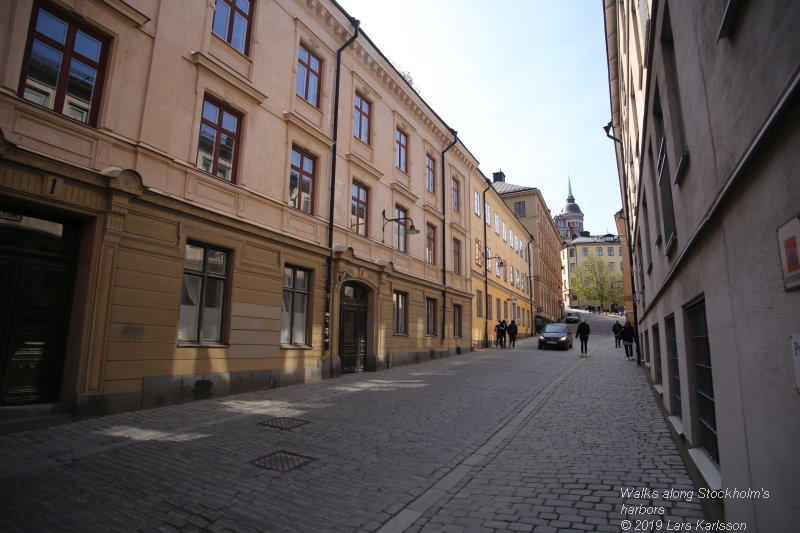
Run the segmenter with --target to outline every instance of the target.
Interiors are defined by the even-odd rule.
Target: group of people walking
[[[617,320],[612,327],[615,339],[615,347],[620,347],[621,343],[624,348],[627,360],[633,360],[633,345],[635,338],[635,331],[630,321],[627,321],[623,327]],[[581,357],[588,355],[588,340],[590,333],[590,327],[586,320],[582,319],[576,330],[576,336],[580,340]]]
[[[515,347],[516,340],[518,332],[518,328],[514,320],[507,324],[505,320],[501,320],[495,327],[496,341],[496,346],[502,348],[510,348]]]

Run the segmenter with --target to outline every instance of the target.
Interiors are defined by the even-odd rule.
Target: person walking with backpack
[[[623,327],[619,336],[622,341],[624,347],[627,360],[633,360],[633,344],[635,337],[635,332],[633,327],[629,321],[626,321],[625,327]]]
[[[588,323],[583,319],[582,319],[576,330],[576,336],[578,336],[580,341],[581,351],[581,357],[585,357],[588,353],[588,340],[590,333],[590,328]]]
[[[518,328],[514,320],[512,320],[508,327],[507,331],[509,339],[509,348],[514,348],[518,332]]]
[[[499,321],[495,327],[496,339],[496,346],[500,348],[505,348],[505,344],[506,328],[504,321]]]
[[[614,325],[612,327],[612,332],[614,333],[615,341],[615,347],[618,348],[620,347],[620,334],[623,328],[623,326],[618,322],[620,321],[616,321]]]

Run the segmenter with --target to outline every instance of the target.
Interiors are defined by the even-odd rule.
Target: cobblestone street
[[[512,350],[490,349],[376,373],[351,374],[329,381],[112,416],[0,437],[1,498],[0,531],[464,531],[619,531],[622,515],[621,487],[693,489],[692,484],[643,374],[612,342],[609,318],[595,317],[588,359],[580,359],[577,345],[570,351],[539,351],[533,338],[522,341]],[[626,500],[625,505],[665,506],[664,520],[691,521],[704,518],[699,502]]]

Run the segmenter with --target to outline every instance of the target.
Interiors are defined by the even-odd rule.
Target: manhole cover
[[[250,461],[250,463],[258,467],[266,469],[284,472],[290,471],[301,467],[317,459],[286,451],[279,451]]]
[[[275,418],[264,422],[260,422],[259,425],[273,427],[281,429],[286,430],[292,429],[309,423],[308,421],[300,419],[289,418],[285,417]]]

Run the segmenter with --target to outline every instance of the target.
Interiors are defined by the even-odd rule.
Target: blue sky
[[[410,72],[422,97],[449,126],[459,131],[459,138],[478,160],[486,177],[501,168],[508,182],[541,189],[552,214],[560,213],[567,195],[567,175],[571,177],[573,194],[585,215],[585,228],[593,234],[616,233],[613,216],[621,207],[613,144],[601,129],[610,120],[610,109],[601,0],[404,0],[400,3],[383,0],[338,0],[341,6],[361,22],[361,27],[382,52],[399,67]]]

